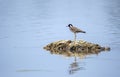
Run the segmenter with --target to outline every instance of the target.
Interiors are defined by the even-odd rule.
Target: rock
[[[101,52],[102,51],[109,51],[110,49],[110,47],[102,47],[98,44],[91,43],[83,40],[77,40],[76,42],[69,40],[58,40],[60,41],[53,42],[45,46],[44,49],[45,49],[51,52],[51,54],[57,54],[67,56],[79,56],[79,57],[88,55],[93,54],[97,54]]]

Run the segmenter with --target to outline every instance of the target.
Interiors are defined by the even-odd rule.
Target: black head
[[[70,24],[69,23],[68,27],[72,27],[74,25]]]

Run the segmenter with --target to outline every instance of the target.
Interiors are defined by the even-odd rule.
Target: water
[[[120,1],[118,0],[63,0],[0,0],[0,76],[3,77],[70,77],[81,77],[79,76],[86,77],[119,77],[120,75],[119,70],[120,72],[120,58],[119,54],[120,46],[119,48],[120,42],[120,22]],[[67,39],[73,40],[73,34],[69,31],[67,27],[66,26],[70,23],[88,32],[85,34],[77,34],[77,39],[83,39],[90,42],[99,44],[102,46],[110,46],[112,51],[108,52],[103,52],[98,55],[90,55],[83,59],[77,58],[77,62],[80,69],[73,74],[70,74],[70,67],[73,62],[74,64],[74,57],[69,58],[58,55],[52,55],[47,51],[43,49],[44,46],[51,42]]]

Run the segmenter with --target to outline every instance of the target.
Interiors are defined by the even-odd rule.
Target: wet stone
[[[51,52],[51,54],[57,54],[66,56],[70,57],[71,56],[75,56],[76,55],[80,57],[80,56],[84,56],[92,54],[97,54],[101,52],[102,51],[110,51],[110,47],[103,47],[98,44],[96,44],[82,40],[77,40],[76,42],[69,40],[58,40],[60,41],[53,42],[49,44],[44,47],[43,48]]]

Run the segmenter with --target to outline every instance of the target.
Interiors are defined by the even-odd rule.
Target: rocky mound
[[[45,46],[44,49],[49,50],[52,54],[56,54],[68,56],[79,56],[80,57],[92,54],[97,54],[101,52],[102,51],[108,51],[111,49],[108,47],[103,47],[98,44],[91,43],[86,41],[80,40],[76,41],[76,42],[69,40],[61,40],[59,41],[53,42]]]

